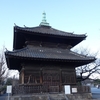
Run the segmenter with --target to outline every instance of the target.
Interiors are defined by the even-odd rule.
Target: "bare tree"
[[[4,51],[4,46],[0,53],[0,84],[1,84],[3,80],[4,80],[7,75],[8,71],[7,73],[7,69],[5,60]]]
[[[92,56],[96,58],[96,60],[93,62],[86,65],[80,66],[76,68],[77,80],[79,82],[83,81],[87,79],[91,76],[96,73],[97,75],[97,73],[100,74],[100,59],[98,58],[97,58],[97,54],[98,56],[99,52],[93,53],[91,53],[89,49],[86,49],[82,48],[78,51],[79,50],[74,50],[77,52],[83,55],[88,56]]]

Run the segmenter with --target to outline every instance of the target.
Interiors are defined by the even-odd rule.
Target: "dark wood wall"
[[[59,86],[63,85],[72,84],[76,84],[76,80],[75,69],[73,67],[69,66],[63,65],[63,67],[60,65],[54,64],[56,65],[48,64],[24,64],[24,65],[20,73],[20,83],[23,84],[23,83],[26,84],[39,84],[53,86],[59,85]]]

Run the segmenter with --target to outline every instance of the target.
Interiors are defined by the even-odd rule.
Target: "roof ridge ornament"
[[[45,12],[41,13],[43,14],[43,18],[41,24],[40,22],[40,26],[49,26],[49,23],[47,23],[46,18],[46,13]]]

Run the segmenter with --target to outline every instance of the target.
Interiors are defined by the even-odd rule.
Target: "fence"
[[[71,86],[71,92],[74,93],[90,93],[91,91],[91,90],[89,86]],[[72,90],[73,88],[77,90],[77,92],[73,92]]]
[[[59,86],[50,86],[36,85],[16,85],[18,86],[14,86],[12,90],[12,94],[15,95],[19,95],[20,93],[20,95],[24,94],[22,95],[27,94],[40,93],[61,93],[61,91],[64,93],[64,86],[62,86],[62,90],[60,91],[59,90]],[[88,86],[71,86],[70,90],[71,88],[71,93],[88,93],[92,92],[90,90],[90,87]],[[76,91],[73,92],[72,89],[76,89],[78,91],[74,92]]]

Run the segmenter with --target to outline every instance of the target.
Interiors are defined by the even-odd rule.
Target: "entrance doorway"
[[[44,70],[43,69],[42,75],[43,73],[43,82],[44,90],[46,90],[48,92],[59,92],[60,82],[60,75],[59,70],[50,69],[46,70],[48,69]]]

